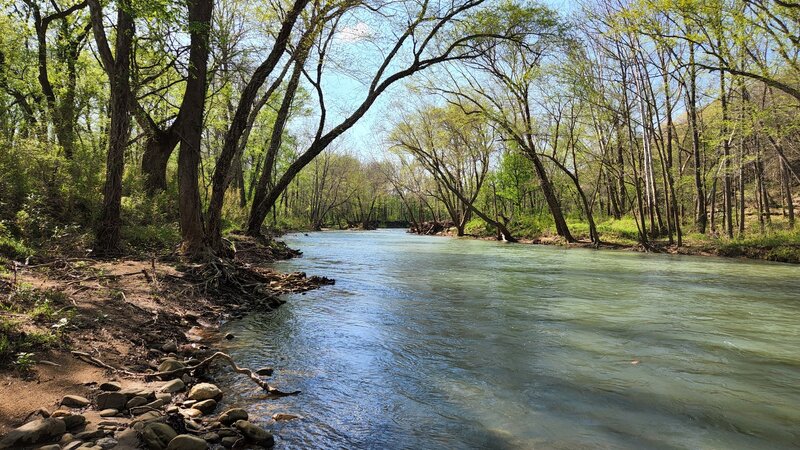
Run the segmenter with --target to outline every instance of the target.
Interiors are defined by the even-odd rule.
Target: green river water
[[[328,232],[287,236],[287,244],[304,252],[304,257],[275,265],[279,269],[336,278],[337,284],[304,294],[287,296],[288,303],[272,313],[253,314],[224,327],[238,337],[227,345],[237,360],[248,367],[275,366],[274,384],[284,390],[302,389],[300,396],[268,400],[242,377],[228,376],[223,380],[235,393],[225,403],[247,404],[256,422],[274,430],[278,448],[428,448],[571,449],[592,448],[779,449],[800,447],[800,267],[729,259],[613,252],[414,236],[395,229],[371,232]],[[274,424],[269,418],[275,412],[301,413],[304,419]]]

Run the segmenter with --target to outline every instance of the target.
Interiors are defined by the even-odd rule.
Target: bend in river
[[[301,413],[303,419],[273,425],[281,448],[607,448],[776,449],[800,446],[800,267],[740,260],[574,249],[414,236],[395,229],[370,232],[329,232],[290,236],[286,243],[305,252],[303,258],[277,264],[278,269],[334,277],[338,284],[288,298],[288,303],[273,313],[255,314],[225,326],[237,336],[228,349],[244,366],[276,366],[273,382],[279,388],[304,391],[299,396],[268,400],[247,381],[230,375],[226,380],[241,399],[255,403],[256,422],[266,423],[274,412]]]

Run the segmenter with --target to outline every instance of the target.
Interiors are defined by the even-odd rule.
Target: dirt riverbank
[[[298,253],[265,248],[254,241],[239,241],[236,260],[203,265],[182,264],[177,260],[120,259],[116,260],[58,259],[22,266],[7,267],[0,279],[1,350],[10,348],[0,378],[0,448],[38,448],[42,445],[56,445],[60,448],[165,448],[176,435],[187,435],[185,448],[270,446],[272,436],[260,426],[247,421],[246,405],[226,416],[215,404],[225,393],[202,383],[212,381],[215,370],[230,370],[231,363],[221,354],[210,360],[215,342],[236,337],[219,335],[219,324],[254,310],[274,309],[282,303],[279,294],[310,290],[333,281],[298,273],[283,274],[268,267],[273,258],[293,257]],[[272,368],[253,373],[241,369],[242,376],[254,378],[253,389],[265,389],[265,396],[277,396],[292,388],[267,384]],[[291,419],[295,414],[289,411],[275,420]]]

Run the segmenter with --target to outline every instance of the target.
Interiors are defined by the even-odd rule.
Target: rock
[[[303,416],[293,414],[285,413],[277,413],[272,416],[272,420],[279,421],[287,421],[297,419],[301,419],[302,417]]]
[[[178,434],[170,426],[160,423],[150,423],[143,428],[141,434],[142,439],[147,447],[152,450],[165,450],[169,444]]]
[[[103,449],[110,449],[114,447],[118,444],[118,441],[110,437],[106,437],[101,439],[97,440],[95,444]]]
[[[72,429],[84,425],[86,422],[86,418],[82,415],[76,414],[74,415],[66,416],[62,418],[64,422],[67,429]]]
[[[170,342],[165,343],[161,348],[162,351],[166,353],[174,353],[178,351],[178,347],[176,343],[174,341],[170,341]]]
[[[220,444],[226,448],[232,448],[241,439],[237,436],[233,436],[229,437],[223,437]]]
[[[177,436],[170,441],[166,450],[204,450],[208,448],[208,445],[205,440],[188,434],[183,434]]]
[[[177,405],[172,405],[166,409],[166,413],[169,414],[178,413],[180,408]]]
[[[50,444],[52,445],[47,445],[39,447],[38,450],[61,450],[61,446],[57,444]]]
[[[223,394],[221,390],[215,385],[210,383],[199,383],[191,388],[188,395],[189,399],[200,401],[209,399],[213,399],[218,400],[222,398]]]
[[[137,396],[127,402],[126,407],[126,409],[129,409],[144,405],[148,403],[148,401],[145,397]]]
[[[74,436],[70,433],[65,433],[60,439],[58,443],[63,446],[72,442],[76,440],[75,439]]]
[[[89,405],[89,400],[83,397],[75,395],[67,395],[62,399],[60,404],[72,408],[81,408],[85,407]]]
[[[98,395],[95,400],[96,400],[97,408],[101,410],[114,409],[119,411],[125,408],[128,398],[126,394],[119,392],[105,392]]]
[[[167,383],[161,387],[160,392],[167,393],[173,393],[181,391],[185,389],[185,384],[181,379],[176,379]]]
[[[210,432],[212,433],[207,433],[202,436],[202,439],[208,442],[212,442],[212,443],[216,442],[220,440],[220,435],[216,433]]]
[[[37,409],[36,414],[42,415],[41,416],[44,418],[48,418],[52,415],[50,411],[44,407]]]
[[[132,422],[131,420],[130,426],[136,428],[137,430],[144,427],[147,423],[152,421],[161,419],[163,415],[156,411],[149,411],[137,416]]]
[[[229,437],[234,436],[238,437],[240,435],[236,431],[230,428],[225,428],[217,431],[217,435],[218,434],[222,437]]]
[[[198,409],[190,408],[191,409],[186,409],[181,411],[181,414],[185,416],[186,417],[195,418],[203,416],[204,413]]]
[[[62,447],[62,450],[74,450],[82,446],[84,442],[78,441],[73,441]]]
[[[72,414],[70,411],[61,409],[59,409],[54,411],[51,415],[51,417],[56,418],[62,418],[64,417]]]
[[[9,432],[0,442],[0,449],[18,448],[50,440],[63,435],[66,431],[66,424],[62,419],[56,418],[48,418],[33,421],[25,424],[20,427]]]
[[[167,358],[158,366],[157,371],[160,372],[167,372],[184,368],[185,364],[173,358]]]
[[[117,409],[105,409],[101,411],[100,410],[99,415],[101,417],[113,417],[120,413]]]
[[[106,431],[99,429],[96,430],[80,432],[75,435],[75,438],[79,440],[86,441],[101,438],[106,436]]]
[[[146,404],[141,408],[148,408],[159,409],[164,406],[167,402],[162,399],[158,399]]]
[[[266,447],[270,447],[274,446],[274,438],[272,434],[265,430],[245,420],[239,420],[234,423],[234,427],[239,430],[246,439],[252,443]]]
[[[234,408],[226,411],[220,415],[218,420],[222,423],[229,426],[235,422],[242,420],[244,421],[248,420],[249,416],[247,412],[243,409],[239,408]]]
[[[181,376],[181,380],[185,382],[183,383],[190,384],[194,382],[194,378],[189,375],[186,373],[185,373]]]
[[[154,390],[141,390],[135,395],[141,397],[142,397],[148,400],[149,401],[155,400],[156,399]]]
[[[99,387],[100,391],[111,392],[116,392],[121,390],[122,388],[120,383],[112,381],[102,383]]]
[[[193,408],[201,411],[205,414],[209,414],[215,409],[217,405],[216,401],[212,399],[201,401],[195,404],[194,404]]]
[[[230,340],[234,339],[235,337],[235,335],[231,333],[226,333],[225,338],[225,339]]]
[[[172,399],[172,394],[167,392],[161,392],[155,394],[156,400],[162,400],[166,403],[170,402]]]
[[[274,372],[273,368],[268,367],[264,367],[259,369],[255,371],[256,374],[262,376],[271,376]]]

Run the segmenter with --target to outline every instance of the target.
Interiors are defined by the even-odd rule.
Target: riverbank
[[[25,266],[10,263],[0,276],[0,361],[4,367],[0,372],[0,436],[0,448],[23,448],[27,445],[61,443],[59,449],[93,445],[98,448],[131,448],[141,437],[149,448],[166,448],[170,437],[188,433],[187,446],[194,437],[231,447],[235,442],[269,446],[272,438],[267,431],[254,424],[222,420],[219,414],[228,409],[247,406],[225,404],[224,393],[201,383],[213,380],[214,367],[229,361],[219,355],[209,362],[215,342],[236,337],[219,335],[218,326],[251,311],[271,310],[283,303],[277,295],[313,289],[333,281],[297,273],[282,274],[269,268],[265,263],[298,255],[283,246],[267,246],[244,238],[234,241],[237,251],[235,260],[205,265],[186,265],[175,259],[148,260],[124,259],[100,261],[76,258],[55,259]],[[257,374],[242,372],[262,384],[253,389],[264,389],[267,396],[283,395],[279,387],[269,386],[262,377],[270,374],[272,369],[262,369]],[[237,409],[235,417],[247,419],[243,411]],[[195,448],[205,448],[203,443],[194,438]],[[289,411],[278,420],[293,417]],[[10,430],[25,424],[21,431]],[[191,393],[199,389],[208,393]]]
[[[625,221],[612,221],[598,224],[602,243],[596,247],[589,239],[588,225],[580,222],[569,224],[573,234],[578,241],[571,243],[549,230],[519,228],[511,231],[520,244],[553,245],[569,248],[594,248],[638,252],[740,258],[800,264],[800,231],[774,230],[769,233],[730,239],[693,233],[684,236],[681,247],[664,239],[653,239],[646,248],[637,239],[638,233],[635,227]],[[491,240],[497,239],[492,231],[485,226],[468,228],[465,236],[457,236],[455,228],[447,228],[431,235],[439,236]]]

